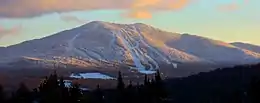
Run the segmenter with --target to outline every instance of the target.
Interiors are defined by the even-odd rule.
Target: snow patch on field
[[[88,91],[90,89],[86,88],[79,88],[83,91]]]
[[[71,87],[72,85],[72,81],[70,80],[64,80],[65,87]]]
[[[156,72],[157,71],[145,70],[141,70],[138,72],[145,74],[155,74]]]
[[[116,79],[112,77],[104,74],[98,73],[79,73],[75,74],[77,73],[73,73],[69,76],[72,78],[83,79],[107,79],[105,80],[110,79]]]
[[[72,81],[70,80],[64,80],[65,87],[70,88],[72,85]],[[81,87],[80,89],[83,91],[88,91],[90,89]]]

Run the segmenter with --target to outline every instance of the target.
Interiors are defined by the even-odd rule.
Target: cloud
[[[131,4],[131,0],[0,0],[0,16],[3,17],[7,17],[11,18],[11,17],[15,18],[26,17],[31,17],[40,15],[45,13],[60,12],[75,11],[80,10],[109,9],[121,9],[128,8],[129,4]]]
[[[238,4],[233,3],[229,4],[223,5],[218,8],[220,11],[228,11],[226,12],[238,10],[240,7]]]
[[[146,8],[149,7],[147,8],[152,7],[158,5],[158,3],[162,2],[162,0],[136,0],[131,4],[133,5],[130,7],[134,8]]]
[[[132,4],[131,3],[130,10],[126,12],[125,16],[128,18],[146,19],[148,19],[152,18],[152,11],[150,9],[154,8],[154,7],[160,3],[161,3],[161,0],[135,0]]]
[[[176,10],[184,8],[184,7],[188,5],[186,4],[189,4],[190,0],[173,0],[169,5],[170,8]]]
[[[9,36],[13,36],[19,34],[20,31],[21,33],[22,27],[21,25],[17,26],[7,29],[8,28],[4,28],[0,26],[0,40],[2,37]]]
[[[151,19],[152,17],[152,13],[150,11],[144,10],[134,10],[136,11],[133,10],[128,12],[124,15],[129,18],[143,19]]]
[[[190,5],[191,3],[200,1],[202,0],[0,0],[0,17],[14,18],[18,18],[31,17],[38,16],[46,13],[74,11],[87,10],[113,9],[128,10],[129,10],[127,15],[129,15],[126,17],[148,18],[152,16],[153,12],[160,10],[172,10],[174,11],[183,9]],[[238,8],[238,6],[231,4],[233,5],[224,5],[220,7],[219,8],[224,11],[230,10],[234,10]],[[248,4],[249,0],[244,0],[246,4],[247,2]]]
[[[87,20],[83,20],[78,18],[78,17],[70,15],[60,15],[60,19],[66,22],[73,22],[80,23],[80,24],[88,22]]]
[[[152,18],[152,15],[154,11],[161,10],[178,10],[182,9],[189,4],[189,3],[194,0],[135,0],[132,4],[130,9],[131,10],[126,13],[127,17],[133,18],[144,19],[148,19]]]
[[[168,5],[172,4],[173,8],[179,8],[186,4],[186,1],[191,1],[189,0],[0,0],[0,17],[16,18],[27,17],[31,17],[41,15],[46,13],[59,12],[75,11],[82,10],[87,10],[108,9],[126,9],[132,11],[136,11],[142,9],[142,11],[144,10],[152,12],[151,10],[166,9],[172,9],[172,5],[170,8]],[[177,3],[179,4],[174,4],[171,3]],[[140,13],[140,10],[139,12],[136,13]]]
[[[234,1],[228,4],[226,4],[218,6],[217,10],[218,9],[220,11],[228,12],[233,11],[239,10],[240,9],[245,5],[246,5],[251,1],[249,0],[243,0],[243,4],[238,4],[238,3]]]

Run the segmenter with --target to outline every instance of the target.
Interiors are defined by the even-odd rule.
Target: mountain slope
[[[240,48],[224,42],[220,41],[193,35],[185,34],[183,34],[179,39],[168,41],[167,45],[171,47],[185,52],[210,61],[220,64],[245,64],[249,63],[258,62],[260,57],[260,54],[258,53],[253,52],[249,50],[242,49]]]
[[[94,21],[79,27],[61,32],[45,38],[33,40],[4,48],[0,48],[0,56],[2,57],[0,60],[1,65],[6,64],[10,64],[14,65],[20,61],[38,61],[34,64],[43,64],[48,65],[57,63],[64,66],[71,65],[83,67],[102,66],[109,64],[121,64],[129,66],[132,69],[136,69],[142,73],[152,73],[162,65],[172,65],[175,69],[179,63],[183,63],[222,64],[226,63],[230,64],[253,63],[259,61],[260,57],[260,54],[244,49],[239,48],[230,44],[223,42],[209,39],[192,35],[183,35],[175,33],[166,32],[145,24],[140,23],[130,24],[118,24],[98,21]]]
[[[117,62],[121,64],[128,64],[135,65],[131,68],[137,69],[141,72],[148,72],[145,70],[154,70],[159,68],[159,65],[165,63],[173,65],[175,68],[178,65],[173,62],[200,62],[204,61],[197,57],[173,48],[168,47],[163,45],[162,46],[158,46],[159,41],[162,45],[165,41],[175,39],[179,34],[172,35],[172,33],[164,32],[144,24],[132,24],[128,25],[122,24],[116,24],[98,21],[94,21],[80,27],[70,30],[64,31],[48,37],[40,39],[28,41],[23,43],[7,47],[5,50],[1,51],[4,58],[1,58],[1,62],[7,63],[11,62],[16,61],[22,57],[28,57],[23,59],[47,61],[59,62],[64,64],[72,64],[72,58],[78,61],[84,61],[100,63],[107,62]],[[151,41],[147,39],[153,38],[158,41]],[[89,64],[84,66],[89,66],[93,64]]]
[[[233,42],[235,43],[230,43],[230,44],[240,48],[245,49],[258,53],[260,53],[260,46],[255,45],[246,43],[238,42]]]

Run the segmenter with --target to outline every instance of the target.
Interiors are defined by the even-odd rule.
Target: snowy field
[[[155,74],[157,72],[154,70],[148,70],[142,69],[138,69],[135,67],[130,67],[130,70],[134,70],[138,70],[139,73],[150,75],[151,74]],[[131,71],[133,72],[135,71]]]
[[[83,79],[106,79],[104,80],[112,79],[116,79],[112,77],[104,74],[98,73],[79,73],[75,74],[77,73],[73,73],[69,76],[72,78]]]
[[[155,71],[145,70],[141,70],[138,72],[145,74],[155,74],[157,72]]]

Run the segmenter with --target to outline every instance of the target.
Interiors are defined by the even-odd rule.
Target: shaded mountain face
[[[260,76],[259,73],[260,64],[255,64],[253,65],[244,65],[227,68],[218,69],[210,72],[205,73],[201,73],[187,77],[184,78],[170,79],[165,82],[168,85],[169,89],[169,93],[172,93],[172,97],[174,97],[174,103],[202,103],[202,101],[209,101],[213,102],[216,101],[220,103],[239,103],[243,102],[245,103],[249,103],[251,102],[249,98],[251,98],[249,93],[252,93],[251,90],[256,87],[258,88],[260,86],[252,86],[254,85],[258,85]],[[240,94],[244,94],[245,92],[249,94],[249,95],[237,95]],[[183,91],[187,91],[188,93],[183,94]],[[216,98],[217,96],[217,99],[213,99],[211,98]],[[243,99],[240,98],[245,98]]]
[[[196,56],[218,64],[245,64],[249,63],[258,62],[260,57],[259,53],[254,52],[243,48],[237,47],[233,45],[220,41],[198,36],[186,34],[182,34],[181,37],[175,40],[169,41],[167,43],[168,46],[172,47],[185,52]]]
[[[1,65],[10,64],[14,65],[18,61],[37,61],[35,66],[40,63],[45,65],[49,64],[58,63],[64,65],[72,65],[84,67],[103,66],[106,64],[120,64],[127,65],[130,69],[135,69],[142,73],[152,73],[163,64],[171,65],[173,68],[177,68],[179,63],[189,63],[216,64],[229,63],[233,64],[252,63],[259,61],[260,57],[260,54],[254,52],[249,50],[240,48],[227,43],[206,38],[190,35],[183,35],[175,33],[166,32],[142,23],[130,24],[117,24],[98,21],[94,21],[74,29],[64,31],[45,38],[33,40],[4,48],[0,48],[0,56],[4,58],[0,59]]]
[[[260,46],[255,45],[246,43],[239,42],[235,42],[233,43],[229,43],[237,47],[245,49],[258,53],[260,53]]]

